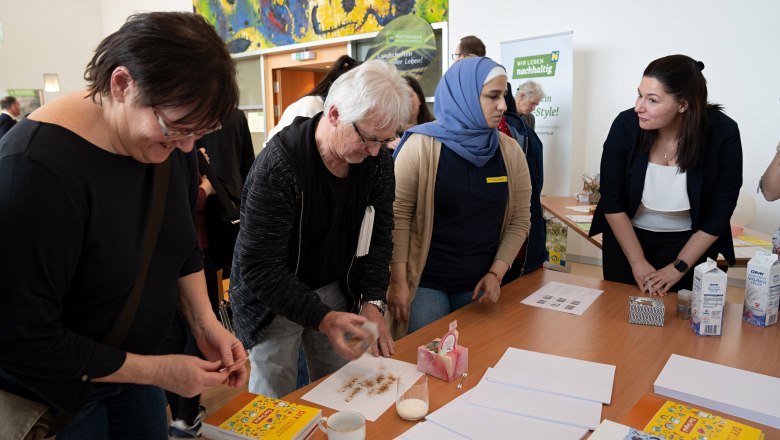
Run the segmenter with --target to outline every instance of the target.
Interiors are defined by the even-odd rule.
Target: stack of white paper
[[[673,354],[672,354],[654,384],[654,391],[659,394],[718,411],[780,429],[780,378],[773,377]]]
[[[578,440],[584,437],[589,429],[552,422],[508,412],[499,411],[470,404],[470,400],[476,390],[484,383],[484,378],[477,387],[455,399],[437,411],[427,416],[428,423],[434,423],[447,428],[469,439],[514,440],[531,440],[544,439],[565,440],[569,439]]]
[[[615,371],[615,366],[518,349],[510,347],[506,351],[491,374],[489,380],[496,382],[589,400],[610,404]]]
[[[428,416],[426,424],[433,423],[469,439],[514,440],[530,439],[579,440],[600,424],[602,403],[610,402],[615,366],[594,363],[513,348],[509,348],[493,369],[489,369],[482,380],[474,388]],[[423,438],[404,435],[400,438],[414,439]],[[430,438],[446,438],[439,436]]]

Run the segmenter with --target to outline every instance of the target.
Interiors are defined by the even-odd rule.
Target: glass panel
[[[262,89],[260,59],[259,57],[236,59],[237,80],[239,91],[239,106],[262,106],[263,102],[262,95],[263,91]]]
[[[266,137],[265,128],[265,116],[263,111],[247,110],[245,113],[247,119],[255,155],[256,156],[261,150]]]

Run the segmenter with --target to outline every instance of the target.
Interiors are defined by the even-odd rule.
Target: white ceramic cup
[[[364,416],[360,413],[348,411],[338,412],[328,417],[322,417],[319,423],[319,429],[327,434],[329,440],[364,440],[366,435],[366,424]]]
[[[401,374],[397,383],[396,409],[401,418],[407,420],[420,420],[428,413],[429,403],[427,380],[427,375],[416,371]]]

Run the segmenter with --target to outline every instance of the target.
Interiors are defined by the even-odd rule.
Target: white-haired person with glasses
[[[394,353],[394,346],[384,320],[392,244],[394,179],[392,159],[386,145],[409,119],[411,91],[394,67],[382,61],[367,61],[339,77],[331,87],[324,104],[324,111],[310,118],[300,117],[273,138],[256,159],[245,183],[241,206],[241,227],[235,249],[231,274],[231,296],[236,334],[250,351],[251,368],[249,391],[278,398],[295,390],[299,345],[303,344],[311,381],[334,371],[361,354],[344,341],[347,333],[362,339],[370,338],[362,324],[370,320],[378,325],[379,339],[371,348],[372,354],[388,356]],[[374,221],[367,253],[357,252],[360,228],[369,206],[374,208]]]
[[[246,381],[245,352],[239,341],[220,324],[210,306],[204,279],[201,252],[196,243],[194,216],[199,176],[193,144],[200,136],[218,129],[239,101],[234,64],[222,40],[203,18],[189,13],[159,12],[132,16],[119,30],[101,41],[86,69],[87,89],[68,94],[37,109],[0,141],[0,286],[0,389],[46,405],[59,426],[58,439],[114,438],[168,439],[164,389],[189,397],[225,383],[238,387]],[[181,355],[156,355],[177,308],[181,309],[205,358]],[[3,412],[0,437],[7,438],[5,429],[21,428]]]

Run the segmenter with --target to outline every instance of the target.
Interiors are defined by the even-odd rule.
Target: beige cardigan
[[[407,280],[412,302],[427,259],[432,234],[435,185],[442,143],[430,137],[414,133],[407,140],[395,160],[396,194],[394,205],[393,255],[391,263],[407,262]],[[530,229],[530,207],[531,185],[527,163],[521,148],[513,138],[500,133],[500,148],[507,172],[509,189],[506,209],[501,232],[501,240],[495,258],[511,266]],[[397,339],[406,335],[408,322],[396,321],[388,314],[391,334]]]

